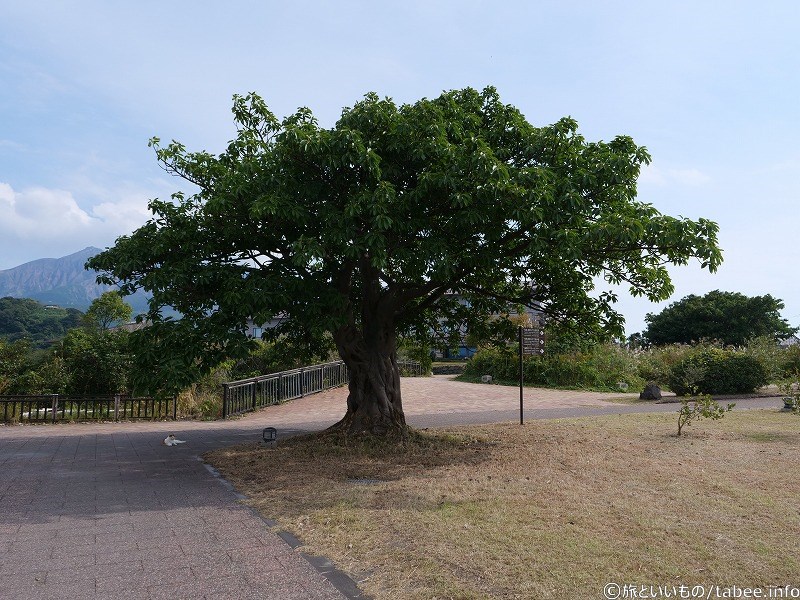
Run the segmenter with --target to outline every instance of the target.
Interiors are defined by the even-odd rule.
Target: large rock
[[[648,383],[640,394],[640,399],[645,400],[660,400],[662,396],[660,388],[654,383]]]

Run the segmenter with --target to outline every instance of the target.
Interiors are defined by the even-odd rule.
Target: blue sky
[[[220,151],[234,134],[230,111],[232,94],[257,91],[279,117],[308,105],[324,125],[332,125],[342,110],[370,91],[407,103],[454,88],[496,86],[503,100],[518,107],[533,124],[544,125],[570,114],[588,139],[598,140],[624,133],[649,149],[654,161],[640,177],[640,198],[667,214],[718,221],[725,262],[714,276],[693,265],[672,270],[677,291],[671,300],[716,289],[782,298],[787,306],[782,315],[800,326],[799,236],[795,234],[800,218],[800,34],[800,4],[795,1],[747,2],[726,1],[530,2],[347,2],[146,1],[127,3],[85,0],[73,3],[7,0],[0,9],[0,270],[37,258],[61,256],[91,245],[106,247],[147,220],[146,200],[179,190],[182,183],[160,170],[146,141],[152,136],[178,140],[195,150]],[[644,328],[644,315],[664,307],[622,294],[619,305],[631,333]]]

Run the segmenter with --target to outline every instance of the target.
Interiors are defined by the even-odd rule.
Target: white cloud
[[[673,184],[695,187],[704,185],[712,180],[710,176],[697,169],[691,168],[667,168],[663,169],[651,164],[643,167],[640,174],[639,182],[645,185],[664,186]]]
[[[118,236],[129,233],[144,223],[150,217],[147,207],[148,195],[140,190],[124,189],[113,193],[107,189],[105,198],[115,198],[97,203],[86,209],[81,207],[72,192],[60,189],[37,187],[15,190],[8,183],[0,182],[0,269],[12,267],[23,262],[40,258],[66,255],[91,245],[102,246],[110,244]]]
[[[130,193],[113,202],[105,202],[95,205],[92,210],[92,215],[103,222],[108,229],[119,234],[129,233],[143,224],[151,215],[147,208],[147,199],[137,193]]]
[[[0,229],[6,236],[24,238],[31,236],[55,236],[68,235],[72,232],[91,229],[93,225],[93,218],[79,207],[71,193],[63,190],[34,187],[16,193],[9,184],[0,182]]]

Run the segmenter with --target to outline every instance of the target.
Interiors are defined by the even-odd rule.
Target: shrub
[[[431,354],[431,349],[429,345],[411,340],[402,340],[398,349],[398,358],[401,360],[408,360],[420,363],[422,373],[426,375],[430,374],[433,360]]]
[[[634,354],[627,350],[611,344],[601,344],[593,347],[586,351],[528,357],[524,361],[524,374],[525,382],[532,385],[559,387],[617,390],[619,382],[631,386],[637,386],[644,383],[636,373],[636,360]],[[515,348],[482,349],[468,361],[465,370],[465,377],[475,378],[488,374],[498,381],[516,381],[519,376],[519,358]]]
[[[183,417],[209,419],[216,419],[221,417],[222,411],[222,384],[230,379],[230,371],[233,366],[233,361],[226,361],[183,391],[177,397],[179,415]]]
[[[780,381],[785,378],[787,374],[792,372],[791,364],[787,366],[788,350],[780,347],[774,338],[770,336],[762,336],[749,340],[747,346],[742,349],[745,354],[752,357],[758,361],[766,371],[768,382],[772,383]],[[800,353],[796,354],[798,361],[796,366],[800,367]],[[787,372],[786,366],[790,367]]]
[[[794,345],[787,348],[782,352],[780,368],[781,368],[781,375],[780,379],[791,377],[795,374],[800,372],[800,345]]]
[[[498,348],[486,348],[480,350],[472,357],[466,363],[464,374],[469,377],[479,377],[486,374],[491,374],[496,380],[512,380],[518,377],[518,358],[511,350]]]
[[[581,353],[566,355],[554,355],[541,360],[543,368],[544,384],[552,386],[582,387],[591,388],[603,387],[602,375],[592,363],[589,356]],[[539,383],[534,380],[530,383]]]
[[[721,349],[704,347],[690,354],[672,368],[668,380],[669,388],[678,395],[751,393],[768,382],[767,371],[757,359],[744,353]]]

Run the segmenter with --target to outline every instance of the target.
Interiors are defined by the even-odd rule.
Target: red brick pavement
[[[438,421],[435,417],[445,415],[452,416],[448,420],[456,424],[462,415],[465,422],[475,422],[465,417],[470,414],[515,412],[519,410],[519,391],[518,387],[465,383],[454,381],[451,375],[418,378],[403,378],[402,383],[403,407],[409,422],[427,426],[428,421]],[[299,428],[311,428],[315,424],[322,426],[332,424],[342,417],[345,411],[348,391],[343,387],[291,401],[285,404],[269,407],[245,418],[249,420]],[[526,410],[570,409],[596,407],[617,407],[603,399],[624,397],[638,397],[638,394],[609,393],[529,388],[524,389],[524,404]],[[506,420],[515,418],[509,415]]]

